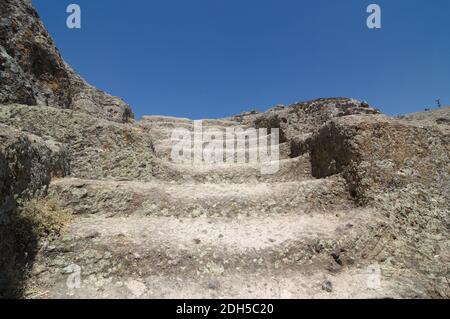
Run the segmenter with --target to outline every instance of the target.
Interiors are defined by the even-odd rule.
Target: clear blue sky
[[[146,114],[159,114],[199,118],[223,117],[254,108],[264,110],[271,106],[322,97],[345,96],[365,100],[390,115],[423,110],[426,106],[434,106],[435,98],[441,98],[443,104],[450,105],[450,0],[444,0],[257,0],[57,0],[32,0],[65,59],[90,83],[110,93],[121,97],[131,105],[137,117]],[[82,30],[71,30],[66,27],[66,6],[71,3],[80,4],[82,11]],[[382,9],[382,30],[369,30],[366,25],[366,7],[372,3],[378,3]]]

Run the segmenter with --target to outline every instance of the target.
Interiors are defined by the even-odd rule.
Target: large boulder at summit
[[[81,111],[102,118],[118,122],[127,122],[133,115],[130,107],[121,99],[109,95],[87,84],[62,58],[52,39],[46,30],[30,0],[1,0],[0,5],[0,104],[18,103],[28,105],[41,105]]]
[[[448,188],[450,181],[450,128],[446,125],[438,125],[428,121],[418,121],[395,119],[380,115],[354,115],[331,120],[312,138],[311,151],[312,174],[317,178],[321,178],[341,173],[346,177],[350,190],[355,197],[364,202],[372,202],[378,195],[404,188],[414,183],[420,183],[427,191],[430,197],[436,192],[448,200],[446,204],[450,205],[450,194]]]
[[[381,112],[377,109],[364,102],[349,98],[337,97],[339,98],[324,98],[303,102],[295,103],[286,107],[281,105],[274,107],[263,113],[252,112],[242,114],[234,118],[258,128],[268,128],[270,133],[271,128],[280,128],[280,142],[289,142],[291,147],[292,156],[296,156],[308,153],[310,140],[313,134],[323,125],[328,121],[334,118],[357,114],[380,114]]]
[[[266,128],[280,128],[281,142],[291,143],[291,157],[309,153],[313,177],[324,178],[341,173],[347,181],[350,192],[359,202],[366,204],[374,201],[381,195],[387,192],[400,190],[415,184],[429,192],[429,196],[437,195],[442,198],[450,199],[448,188],[450,181],[450,108],[445,108],[401,116],[394,118],[382,115],[380,111],[363,102],[347,98],[327,98],[293,104],[288,107],[278,106],[263,113],[244,114],[235,118],[249,124]]]

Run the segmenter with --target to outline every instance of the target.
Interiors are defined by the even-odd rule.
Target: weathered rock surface
[[[367,103],[347,98],[325,98],[311,101],[295,103],[289,106],[277,106],[263,113],[251,112],[234,117],[234,119],[246,124],[260,128],[279,128],[281,141],[290,143],[292,156],[297,156],[307,153],[309,149],[309,144],[311,136],[324,124],[331,119],[339,117],[357,114],[380,114],[380,111],[375,108],[369,106]]]
[[[8,294],[18,273],[17,257],[20,251],[17,246],[13,224],[18,199],[28,199],[34,196],[45,195],[52,177],[63,177],[69,173],[69,169],[67,155],[63,146],[57,143],[43,140],[37,136],[26,134],[14,128],[0,124],[0,296]]]
[[[192,120],[160,116],[144,117],[140,124],[129,120],[132,111],[123,102],[89,86],[64,63],[28,0],[2,0],[0,7],[0,295],[12,297],[14,292],[26,298],[172,298],[367,298],[406,297],[449,298],[450,248],[450,138],[450,108],[390,118],[363,102],[345,98],[322,99],[273,108],[263,114],[253,111],[229,118],[203,121],[204,129],[249,128],[268,128],[267,137],[272,136],[271,128],[280,128],[282,144],[279,171],[269,175],[261,174],[261,168],[272,162],[259,158],[259,162],[238,164],[174,163],[170,161],[172,129],[181,128],[191,131],[191,137],[202,137],[204,132],[195,132]],[[33,239],[33,250],[19,251],[11,222],[18,207],[31,196],[48,194],[73,213],[70,225],[62,232]],[[245,141],[245,137],[236,136],[236,146]]]
[[[322,127],[311,143],[311,154],[312,172],[314,176],[319,178],[341,173],[347,178],[351,192],[359,199],[365,201],[371,201],[379,194],[403,188],[415,182],[420,183],[432,190],[437,190],[447,197],[445,190],[450,181],[450,129],[444,125],[431,125],[427,122],[416,122],[392,119],[385,116],[349,116],[332,120]]]
[[[329,108],[326,103],[323,111],[316,105],[307,125],[298,117],[294,127],[309,129],[308,147],[301,157],[291,153],[277,174],[266,176],[250,165],[183,165],[171,163],[164,150],[169,146],[171,128],[192,128],[192,120],[150,117],[137,124],[122,124],[98,119],[82,113],[48,107],[11,105],[0,108],[0,123],[18,128],[47,142],[52,140],[64,145],[70,161],[71,178],[54,179],[50,187],[51,196],[58,196],[63,205],[72,209],[76,217],[63,236],[42,239],[24,293],[28,298],[83,297],[87,298],[217,297],[448,297],[449,236],[448,171],[448,126],[424,121],[394,119],[378,114],[358,114],[338,116],[328,115]],[[248,118],[243,120],[205,120],[205,127],[256,126],[256,120]],[[82,284],[80,289],[69,289],[66,282],[69,275],[66,270],[74,264],[82,268]],[[367,286],[367,268],[374,265],[380,268],[382,285],[375,289]],[[282,125],[288,144],[295,128]],[[326,280],[333,282],[333,292],[323,291],[321,285]],[[249,114],[258,116],[260,124],[265,114]]]
[[[347,193],[345,182],[337,176],[332,178],[316,180],[309,180],[293,182],[275,182],[267,183],[259,182],[233,183],[221,182],[200,183],[192,182],[175,183],[157,180],[150,182],[124,181],[104,181],[69,178],[54,181],[49,192],[59,196],[64,204],[71,207],[75,213],[82,215],[125,216],[143,216],[216,217],[265,216],[295,212],[301,210],[307,213],[334,210],[341,210],[352,209],[354,205]]]
[[[40,20],[36,11],[32,6],[30,0],[2,0],[0,6],[0,104],[7,104],[16,103],[28,105],[40,105],[82,111],[94,116],[118,122],[126,122],[133,117],[131,108],[119,98],[113,97],[89,85],[64,62],[53,41]]]
[[[66,146],[70,162],[71,172],[73,176],[84,178],[105,178],[122,179],[126,178],[151,179],[155,168],[151,164],[154,159],[152,139],[142,128],[128,123],[122,124],[102,119],[72,110],[61,110],[50,107],[44,107],[16,105],[0,106],[0,123],[10,125],[46,139],[54,140]]]
[[[323,126],[312,139],[310,152],[313,176],[320,178],[340,173],[346,180],[350,193],[359,205],[372,206],[385,213],[387,227],[380,239],[383,243],[384,256],[397,257],[397,262],[414,273],[417,278],[421,278],[430,285],[429,289],[439,296],[446,296],[445,280],[430,278],[448,278],[450,257],[449,245],[450,237],[448,225],[450,221],[450,130],[448,125],[435,122],[437,112],[442,119],[450,116],[450,109],[404,116],[399,120],[380,115],[356,115],[333,119]]]
[[[450,125],[450,106],[446,106],[448,107],[444,107],[437,109],[431,110],[423,112],[414,113],[400,116],[397,118],[409,121],[413,121],[417,123],[422,122],[420,123],[426,122],[431,125],[437,124],[442,125]]]

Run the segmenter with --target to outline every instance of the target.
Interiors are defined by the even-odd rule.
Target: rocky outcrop
[[[77,110],[102,118],[118,122],[126,122],[133,117],[131,108],[119,98],[113,97],[89,85],[64,62],[53,41],[40,20],[36,11],[32,6],[30,0],[1,0],[0,5],[0,104],[18,103],[28,105],[50,106],[59,108]]]
[[[367,103],[345,98],[322,99],[275,107],[264,113],[252,111],[231,118],[204,121],[205,129],[250,128],[280,128],[281,137],[279,170],[269,175],[262,174],[259,166],[271,164],[270,160],[259,158],[259,164],[172,163],[169,159],[173,146],[172,133],[175,128],[187,129],[197,137],[192,120],[158,116],[145,117],[140,123],[133,123],[131,110],[124,102],[90,86],[64,62],[29,0],[1,0],[0,5],[0,296],[38,298],[206,298],[321,298],[450,297],[448,284],[450,205],[450,112],[445,109],[393,118],[382,115]],[[367,285],[368,268],[378,266],[379,287]],[[79,268],[80,289],[72,289],[66,279]],[[40,234],[27,230],[33,220],[40,226]],[[16,226],[25,231],[26,237],[18,237]],[[73,213],[65,230],[65,213]],[[45,199],[27,199],[49,194]]]
[[[400,116],[397,118],[409,121],[415,121],[415,122],[419,121],[423,123],[425,122],[431,125],[437,124],[442,125],[450,125],[450,106],[446,106],[448,107],[443,107],[438,109],[430,110],[423,112],[414,113]]]
[[[265,176],[251,165],[196,165],[172,163],[165,154],[172,146],[171,132],[176,128],[194,129],[192,120],[162,117],[147,117],[140,123],[117,123],[74,111],[41,106],[8,105],[0,108],[0,123],[20,129],[41,144],[64,145],[70,161],[71,176],[51,181],[48,193],[59,198],[61,205],[74,213],[70,226],[61,236],[42,238],[38,243],[36,257],[23,288],[26,297],[132,298],[199,297],[279,297],[279,291],[289,297],[446,297],[449,293],[446,281],[448,260],[449,172],[448,126],[427,120],[388,118],[362,103],[349,99],[324,99],[286,108],[278,107],[266,113],[248,113],[234,119],[204,120],[205,128],[221,129],[275,126],[281,128],[286,143],[293,143],[303,132],[307,135],[301,157],[290,151],[280,162],[280,170],[274,174]],[[375,263],[382,272],[382,284],[377,291],[366,287],[365,269]],[[82,269],[82,287],[75,290],[66,286],[69,267],[76,265]],[[322,290],[323,278],[333,278],[333,292]],[[262,282],[268,289],[259,289]]]
[[[62,144],[49,140],[45,140],[37,136],[30,134],[26,134],[16,129],[0,124],[0,139],[1,137],[0,149],[2,156],[6,163],[5,167],[6,171],[5,175],[10,182],[9,192],[21,197],[34,195],[40,190],[42,186],[48,185],[52,177],[64,176],[69,173],[70,166],[65,148]]]
[[[87,114],[75,111],[58,109],[44,106],[5,105],[0,107],[0,123],[15,127],[46,140],[55,141],[65,146],[70,160],[71,174],[76,177],[89,178],[109,178],[118,179],[131,178],[148,180],[153,177],[156,167],[151,136],[143,128],[127,123],[123,124],[97,118]]]
[[[63,177],[69,173],[69,165],[67,155],[63,147],[57,143],[46,141],[36,136],[30,135],[8,126],[0,124],[0,253],[0,296],[12,293],[8,290],[15,285],[14,281],[19,277],[22,269],[18,264],[17,259],[21,253],[17,245],[16,234],[13,226],[16,212],[17,201],[30,198],[39,195],[45,195],[52,177],[57,176]],[[30,258],[32,252],[28,252]]]
[[[279,128],[281,142],[289,142],[292,156],[298,156],[308,152],[310,139],[317,130],[328,121],[334,118],[357,114],[380,114],[380,111],[375,108],[369,106],[367,103],[348,98],[325,98],[304,102],[295,103],[289,106],[277,106],[263,113],[251,112],[234,117],[235,119],[258,128]]]
[[[424,123],[392,119],[382,115],[374,116],[364,116],[360,115],[334,119],[323,126],[313,138],[311,144],[311,159],[313,175],[319,178],[341,173],[346,177],[352,194],[360,200],[366,202],[370,202],[380,193],[406,187],[406,186],[417,181],[430,189],[445,190],[450,180],[450,131],[448,127]]]
[[[450,257],[448,246],[450,239],[448,228],[450,217],[450,130],[447,125],[438,124],[433,119],[433,114],[422,113],[395,119],[380,115],[356,115],[333,119],[323,126],[312,138],[310,152],[313,177],[322,178],[338,174],[345,178],[351,195],[360,206],[371,206],[385,215],[385,226],[381,233],[368,229],[368,236],[379,242],[380,250],[376,255],[394,260],[398,268],[407,269],[410,273],[408,280],[412,280],[416,287],[425,284],[430,296],[437,297],[445,297],[448,293],[448,284],[444,279],[448,274],[448,264]],[[444,118],[450,114],[447,109],[447,113],[441,112],[439,118]]]

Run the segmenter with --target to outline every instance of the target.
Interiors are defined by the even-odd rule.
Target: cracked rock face
[[[0,104],[18,103],[28,105],[41,105],[81,111],[98,117],[118,122],[126,122],[133,117],[131,109],[125,102],[118,98],[109,95],[89,85],[68,65],[64,61],[50,36],[41,21],[36,11],[29,0],[1,0],[0,5],[0,88]]]
[[[361,114],[372,115],[381,114],[379,110],[370,106],[365,102],[361,102],[355,99],[354,98],[324,98],[308,101],[295,103],[286,107],[281,105],[274,107],[263,113],[253,112],[247,112],[233,118],[247,125],[254,126],[258,128],[280,128],[280,141],[290,143],[291,156],[297,156],[302,155],[308,152],[311,146],[311,137],[317,133],[318,129],[328,121],[337,118]]]
[[[344,175],[347,180],[350,189],[359,200],[366,201],[372,201],[377,195],[385,192],[403,188],[416,182],[426,186],[429,197],[435,191],[445,190],[449,180],[449,137],[450,131],[446,125],[435,125],[428,121],[408,121],[389,118],[381,115],[374,116],[362,115],[356,115],[335,119],[324,125],[314,137],[311,144],[311,152],[312,174],[320,178],[340,173]]]
[[[45,193],[52,177],[59,176],[64,176],[68,174],[68,167],[66,153],[64,147],[56,143],[51,143],[31,134],[26,134],[10,126],[0,124],[0,297],[2,297],[17,274],[17,268],[16,261],[19,249],[16,244],[15,233],[12,224],[14,217],[18,199],[27,198]]]

